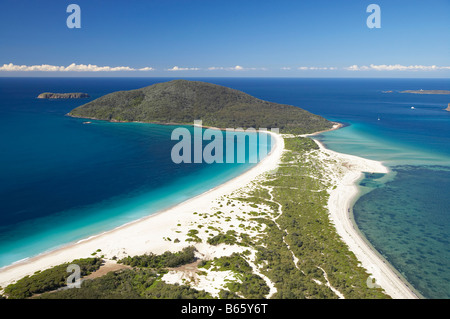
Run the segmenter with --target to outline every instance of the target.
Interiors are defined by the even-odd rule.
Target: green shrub
[[[150,254],[146,254],[138,256],[131,257],[127,257],[118,261],[120,263],[134,267],[160,268],[173,267],[177,267],[186,264],[194,262],[196,258],[195,253],[196,249],[192,246],[183,249],[182,251],[174,253],[167,251],[161,255]]]
[[[67,268],[71,263],[80,266],[81,276],[87,275],[97,270],[103,261],[99,258],[87,258],[85,259],[78,259],[68,263],[62,264],[46,270],[38,272],[31,276],[27,276],[19,280],[15,283],[7,286],[4,291],[8,298],[17,299],[21,299],[30,297],[34,294],[36,294],[57,289],[66,285],[67,278],[72,274],[67,272]]]
[[[222,243],[230,245],[232,245],[236,244],[237,241],[235,235],[236,237],[236,232],[232,230],[228,230],[226,234],[221,233],[215,236],[208,239],[207,242],[208,244],[213,245],[218,245]]]

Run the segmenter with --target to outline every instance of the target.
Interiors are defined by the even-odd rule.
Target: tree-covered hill
[[[198,81],[178,80],[156,84],[136,90],[113,92],[72,110],[68,115],[75,117],[114,121],[132,122],[133,121],[164,124],[193,124],[194,120],[202,120],[204,126],[223,128],[277,128],[284,133],[310,133],[331,128],[333,124],[322,117],[291,105],[284,105],[261,100],[240,91],[217,85]]]

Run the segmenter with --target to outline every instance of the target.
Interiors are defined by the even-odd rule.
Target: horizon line
[[[58,76],[50,75],[52,76],[32,75],[29,74],[25,76],[20,75],[4,76],[0,75],[0,78],[68,78],[143,78],[165,78],[172,79],[195,78],[258,78],[263,79],[263,78],[298,79],[446,79],[450,80],[449,76],[443,76],[431,77],[427,76],[419,77],[404,77],[394,76],[390,77],[376,76],[329,76],[325,77],[319,76],[278,76],[276,75],[270,76],[203,76],[195,75],[197,76],[190,76],[188,75],[179,77],[169,76],[160,76],[156,75],[152,76],[131,76],[119,75],[115,76],[107,75],[92,75],[88,76],[84,75],[76,76],[68,76],[66,75],[62,76]]]

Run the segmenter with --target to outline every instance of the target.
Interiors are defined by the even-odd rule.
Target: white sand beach
[[[28,275],[33,275],[36,271],[46,269],[75,259],[92,257],[91,254],[101,248],[101,252],[97,255],[103,255],[107,259],[114,257],[120,258],[152,252],[158,254],[168,251],[178,251],[191,244],[185,242],[187,232],[193,227],[189,226],[200,219],[196,212],[209,211],[219,198],[223,198],[237,189],[250,183],[263,173],[276,169],[284,148],[284,142],[280,135],[269,132],[275,140],[275,145],[270,153],[254,167],[233,179],[206,192],[168,209],[104,233],[61,248],[0,269],[0,286],[5,287],[9,284]],[[243,249],[231,246],[225,247],[220,246],[198,245],[196,247],[200,254],[209,258],[219,257],[225,255],[230,255],[234,249],[241,250]],[[168,238],[178,238],[180,242],[176,243]]]
[[[315,140],[320,147],[319,158],[325,162],[328,166],[329,178],[336,187],[329,190],[330,195],[328,203],[330,218],[334,224],[338,233],[364,267],[371,275],[376,280],[375,284],[381,286],[393,299],[410,299],[418,297],[399,277],[393,270],[362,237],[350,217],[350,210],[353,204],[354,199],[358,194],[358,188],[355,183],[362,177],[363,172],[374,173],[388,173],[388,168],[384,166],[381,162],[370,160],[355,156],[335,152],[325,148],[323,144]]]
[[[120,258],[148,253],[160,254],[166,251],[178,251],[192,244],[187,241],[189,230],[212,225],[224,232],[235,228],[242,223],[255,229],[251,236],[256,236],[263,231],[258,224],[247,217],[245,211],[249,211],[248,203],[236,202],[230,205],[230,195],[252,187],[255,181],[265,178],[265,174],[278,168],[284,148],[284,141],[281,135],[271,133],[276,143],[269,155],[254,167],[235,178],[221,185],[171,208],[104,233],[1,269],[0,274],[0,286],[5,287],[9,284],[27,275],[76,259],[90,257],[96,250],[111,264],[113,256]],[[311,155],[325,170],[332,185],[329,189],[330,197],[328,203],[330,218],[336,227],[338,233],[361,263],[376,280],[376,284],[381,286],[392,298],[418,298],[382,259],[364,240],[354,226],[349,217],[349,209],[358,191],[355,182],[362,176],[362,172],[387,173],[388,169],[379,162],[339,153],[327,149],[319,143],[320,149]],[[194,269],[187,267],[182,270],[172,270],[162,278],[169,283],[189,282],[193,288],[209,291],[215,297],[228,279],[234,279],[231,272],[215,272],[207,271],[205,276],[197,276]],[[242,252],[249,248],[236,245],[221,245],[213,246],[205,243],[207,238],[202,238],[203,242],[194,244],[200,258],[209,260],[217,257],[228,256],[235,252]],[[272,296],[276,291],[274,284],[266,277],[258,272],[258,266],[252,265],[253,271],[264,279],[270,288],[270,292],[266,297]],[[213,221],[213,217],[217,218],[218,209],[224,219]],[[337,123],[333,129],[341,127]],[[253,258],[256,251],[251,251]],[[252,257],[248,262],[252,264]]]

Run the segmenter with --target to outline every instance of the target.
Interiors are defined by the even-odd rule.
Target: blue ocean
[[[0,267],[74,241],[96,234],[161,210],[207,190],[249,169],[254,164],[174,164],[170,158],[172,127],[137,123],[113,123],[98,121],[83,125],[84,120],[67,117],[66,113],[88,100],[36,100],[40,92],[87,92],[93,99],[113,91],[134,89],[169,80],[163,78],[0,78],[0,147],[2,155],[0,159]],[[450,200],[446,193],[450,186],[450,113],[443,110],[450,101],[450,95],[426,95],[398,93],[403,90],[450,90],[450,79],[315,79],[261,78],[198,78],[201,80],[237,89],[262,99],[297,106],[346,125],[343,129],[325,133],[317,137],[332,150],[382,161],[392,170],[385,176],[367,176],[360,181],[361,196],[353,208],[354,219],[361,232],[370,242],[420,294],[427,298],[450,298]]]
[[[149,79],[38,79],[0,78],[0,148],[2,152],[0,159],[0,267],[87,238],[165,209],[202,193],[229,180],[254,166],[262,152],[258,153],[248,144],[256,142],[247,137],[246,144],[246,163],[238,163],[236,150],[234,163],[193,164],[187,163],[175,164],[171,157],[172,148],[180,141],[170,139],[175,126],[137,123],[113,123],[72,118],[65,115],[72,109],[91,100],[111,92],[143,87],[165,80]],[[92,98],[81,100],[49,100],[36,98],[39,93],[47,91],[64,92],[87,92]],[[266,134],[259,134],[256,141],[261,151],[264,146],[270,152],[271,140]],[[195,132],[192,126],[185,126],[191,133],[193,142]],[[235,151],[244,141],[237,139]]]

